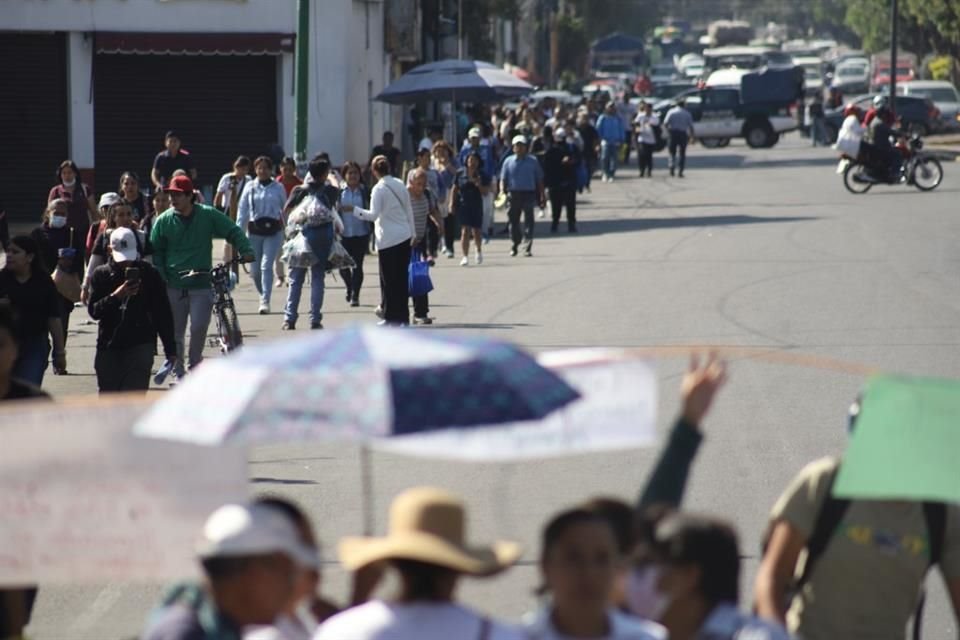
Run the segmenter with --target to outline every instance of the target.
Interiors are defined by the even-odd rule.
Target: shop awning
[[[295,34],[270,33],[161,33],[97,32],[95,36],[96,52],[100,54],[166,55],[219,55],[240,56],[263,55],[279,55],[286,52],[294,52]]]

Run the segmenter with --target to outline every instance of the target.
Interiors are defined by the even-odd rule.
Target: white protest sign
[[[611,350],[586,349],[543,353],[538,357],[539,362],[556,372],[581,395],[579,399],[552,413],[543,420],[518,422],[501,425],[439,431],[372,440],[372,446],[378,450],[415,456],[476,461],[505,461],[596,452],[650,446],[656,442],[655,425],[656,421],[657,391],[655,372],[644,361],[626,358],[621,352]]]
[[[133,438],[129,428],[149,405],[146,401],[123,398],[117,400],[10,403],[0,408],[0,580],[0,585],[146,580],[163,581],[193,576],[196,572],[193,548],[206,517],[219,505],[246,499],[246,461],[243,449],[205,447]]]

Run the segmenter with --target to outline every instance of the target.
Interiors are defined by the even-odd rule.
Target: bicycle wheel
[[[220,329],[220,335],[221,349],[225,354],[238,348],[242,345],[242,335],[235,310],[231,304],[230,306],[225,306],[217,310],[217,316]]]
[[[930,191],[936,188],[941,183],[943,175],[943,170],[941,164],[936,158],[928,157],[917,160],[913,172],[913,180],[916,187],[922,191]]]
[[[856,194],[863,194],[870,190],[873,184],[865,179],[864,174],[866,170],[864,166],[856,162],[851,162],[846,168],[843,174],[843,181],[846,188],[849,192]]]

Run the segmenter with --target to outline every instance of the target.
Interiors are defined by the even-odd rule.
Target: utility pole
[[[896,114],[896,102],[895,104],[896,92],[897,58],[898,50],[898,0],[892,0],[891,23],[891,42],[890,65],[890,81],[889,85],[890,97],[890,108],[895,118]]]
[[[298,18],[296,40],[295,92],[296,96],[295,111],[295,137],[294,142],[296,162],[306,162],[306,157],[308,126],[307,118],[308,102],[309,37],[309,4],[310,0],[297,0],[297,10]]]
[[[458,42],[457,46],[458,54],[458,60],[463,60],[463,0],[458,0],[457,26],[458,32]]]

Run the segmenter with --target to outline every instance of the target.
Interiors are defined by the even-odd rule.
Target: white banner
[[[123,398],[112,400],[77,400],[60,403],[11,403],[0,409],[0,578],[0,585],[146,580],[163,581],[196,575],[193,548],[206,517],[219,505],[246,499],[246,458],[244,449],[203,447],[135,438],[129,433],[133,422],[148,407],[146,401]]]
[[[656,421],[657,391],[655,372],[644,361],[625,358],[620,351],[585,349],[548,352],[540,355],[538,361],[557,373],[581,394],[581,398],[541,420],[465,429],[450,430],[372,440],[372,447],[381,451],[417,456],[482,462],[518,460],[651,446],[656,442],[655,425]]]

